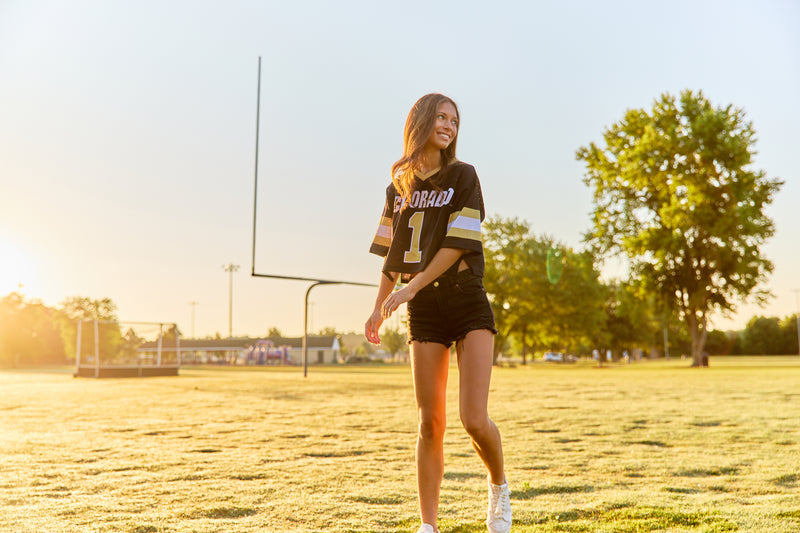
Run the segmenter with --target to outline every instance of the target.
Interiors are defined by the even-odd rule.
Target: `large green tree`
[[[677,98],[666,93],[655,101],[652,110],[632,109],[603,133],[604,145],[590,144],[577,150],[576,157],[586,164],[585,182],[593,192],[593,226],[586,238],[602,254],[622,254],[629,262],[632,278],[657,298],[662,305],[686,324],[690,336],[693,365],[702,365],[709,316],[715,312],[733,312],[738,303],[750,298],[762,304],[769,295],[762,285],[773,268],[772,263],[761,255],[760,247],[774,232],[774,226],[765,211],[782,184],[780,180],[767,178],[765,172],[752,168],[755,151],[755,132],[742,109],[733,106],[715,107],[699,92],[685,90]]]
[[[592,257],[588,252],[576,252],[545,237],[535,235],[527,222],[514,218],[491,217],[484,224],[484,248],[486,256],[486,268],[484,283],[494,310],[498,335],[495,344],[496,352],[509,341],[518,348],[524,365],[530,350],[540,348],[577,350],[593,342],[593,338],[602,325],[602,303],[605,293]],[[563,261],[558,278],[547,274],[548,254],[554,250]]]
[[[495,316],[495,324],[498,331],[494,344],[495,350],[494,357],[496,361],[499,351],[514,337],[519,345],[523,363],[525,364],[532,323],[542,322],[543,308],[535,305],[535,294],[540,293],[545,274],[545,258],[532,242],[533,237],[529,224],[516,218],[506,219],[491,216],[483,225],[484,245],[486,260],[484,283],[492,305]]]

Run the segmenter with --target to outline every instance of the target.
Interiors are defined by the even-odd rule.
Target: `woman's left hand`
[[[416,291],[409,284],[401,289],[389,295],[384,301],[381,307],[381,312],[384,320],[388,319],[392,314],[400,305],[409,301],[416,295]]]

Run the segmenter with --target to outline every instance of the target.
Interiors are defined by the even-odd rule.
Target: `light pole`
[[[195,336],[195,308],[199,303],[200,302],[192,301],[188,303],[192,307],[191,320],[191,336],[194,340]]]
[[[229,273],[229,324],[229,338],[232,338],[232,286],[233,272],[238,271],[240,265],[235,265],[231,263],[222,266],[223,270],[224,271]]]

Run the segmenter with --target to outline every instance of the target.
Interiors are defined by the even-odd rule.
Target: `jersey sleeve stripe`
[[[473,231],[467,230],[460,228],[452,228],[447,234],[447,238],[461,238],[481,242],[481,233],[478,231]]]
[[[382,217],[374,238],[373,243],[379,246],[384,247],[389,247],[391,243],[392,228],[391,226],[392,220],[386,217]]]
[[[389,247],[391,243],[391,242],[390,238],[379,236],[381,235],[376,235],[374,239],[373,240],[373,244],[384,247]]]
[[[475,209],[465,207],[459,211],[452,214],[449,222],[446,237],[456,237],[476,240],[481,242],[481,229],[480,212]]]

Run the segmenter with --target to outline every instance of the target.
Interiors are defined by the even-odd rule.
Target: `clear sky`
[[[762,250],[776,265],[769,286],[776,296],[764,310],[746,304],[732,319],[716,319],[717,328],[739,328],[755,313],[782,317],[795,312],[795,289],[800,287],[800,160],[798,156],[800,113],[800,3],[793,0],[640,2],[636,1],[406,1],[82,1],[0,0],[0,296],[17,289],[52,306],[72,295],[113,299],[123,320],[176,321],[187,336],[193,330],[191,301],[197,302],[194,326],[197,336],[228,332],[228,262],[242,266],[233,276],[233,334],[263,334],[273,325],[289,335],[301,335],[306,283],[251,278],[251,257],[257,58],[263,56],[257,272],[376,283],[381,261],[366,253],[378,222],[391,163],[400,157],[405,117],[416,98],[433,90],[452,96],[461,108],[458,156],[477,167],[489,215],[525,218],[535,230],[577,248],[590,225],[591,197],[574,150],[595,140],[629,108],[649,108],[660,94],[700,88],[714,104],[742,107],[758,132],[756,167],[787,182],[768,211],[778,231]],[[373,288],[330,286],[313,289],[311,327],[361,331],[374,299]]]

